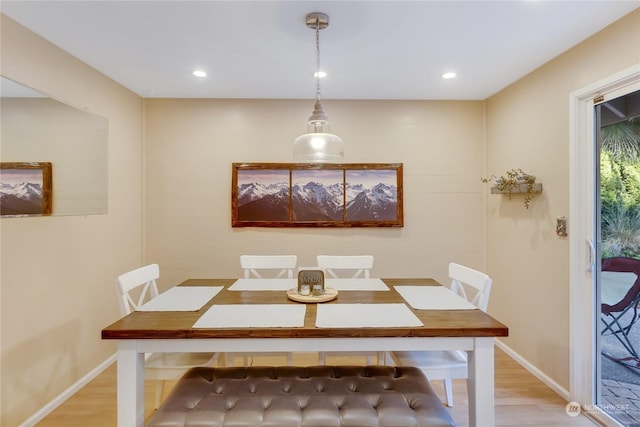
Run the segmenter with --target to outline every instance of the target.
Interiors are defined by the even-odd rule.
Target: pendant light
[[[323,13],[314,12],[306,16],[306,26],[315,30],[316,38],[316,92],[314,110],[308,120],[308,133],[299,136],[294,142],[294,160],[304,162],[329,162],[342,160],[344,153],[344,145],[341,138],[328,132],[329,121],[322,107],[321,101],[320,84],[320,55],[319,34],[320,30],[329,26],[329,16]]]

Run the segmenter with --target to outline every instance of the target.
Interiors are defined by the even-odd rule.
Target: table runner
[[[223,289],[223,286],[179,286],[171,288],[139,307],[137,311],[198,311],[219,292]]]
[[[286,291],[292,288],[297,288],[297,279],[277,279],[273,278],[259,279],[248,279],[242,278],[235,281],[229,288],[230,291]],[[327,278],[324,283],[326,287],[335,289],[339,291],[388,291],[389,289],[385,283],[379,278],[341,279]]]
[[[379,278],[358,278],[342,279],[328,278],[324,281],[326,287],[335,289],[339,291],[388,291],[390,290],[386,284]]]
[[[388,304],[318,304],[317,308],[316,327],[323,328],[344,328],[367,327],[397,327],[422,326],[423,324],[404,303],[390,303]]]
[[[240,304],[218,305],[213,304],[199,319],[193,326],[193,328],[236,328],[259,327],[303,327],[306,311],[306,305],[292,304]]]
[[[252,279],[242,278],[235,281],[229,288],[230,291],[286,291],[289,289],[297,287],[297,279],[278,278],[280,279],[272,278],[259,279],[257,278]]]
[[[474,305],[444,286],[395,286],[396,291],[415,309],[428,310],[453,310],[478,309]]]

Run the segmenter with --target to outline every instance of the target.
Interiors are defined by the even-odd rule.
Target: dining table
[[[144,426],[144,362],[146,353],[167,352],[329,352],[462,350],[468,353],[468,413],[470,426],[485,427],[494,426],[494,338],[508,336],[508,327],[484,312],[474,307],[432,278],[401,278],[326,280],[326,287],[335,290],[335,298],[322,302],[300,302],[291,298],[291,290],[297,286],[296,279],[204,279],[189,279],[161,294],[145,306],[105,327],[101,333],[103,340],[117,340],[117,418],[119,427]]]

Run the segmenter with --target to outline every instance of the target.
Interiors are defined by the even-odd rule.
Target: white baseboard
[[[495,345],[506,353],[524,368],[554,391],[561,397],[567,401],[569,401],[570,394],[568,390],[561,386],[525,359],[520,355],[498,339],[495,339]]]
[[[41,421],[49,414],[74,394],[105,370],[109,366],[116,361],[116,354],[114,354],[91,371],[43,407],[21,424],[19,427],[32,427],[36,424]]]

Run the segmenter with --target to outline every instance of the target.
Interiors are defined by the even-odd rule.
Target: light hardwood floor
[[[593,427],[599,425],[584,416],[571,417],[565,412],[566,402],[502,351],[496,348],[495,373],[495,402],[496,426],[533,426],[537,427],[558,426],[578,426]],[[115,363],[36,425],[40,427],[116,427],[116,368]],[[449,410],[457,425],[461,427],[468,426],[467,418],[468,402],[466,392],[466,380],[454,380],[454,406]],[[145,387],[145,405],[148,417],[152,410],[155,388],[150,381]],[[294,354],[294,365],[311,365],[316,363],[315,354]],[[264,357],[254,359],[254,365],[269,365],[282,364],[283,360]],[[332,364],[354,364],[363,363],[361,358],[336,358],[331,359]],[[444,389],[441,381],[434,381],[433,386],[437,393],[444,399]],[[167,382],[165,386],[165,395],[171,390],[172,382]]]

